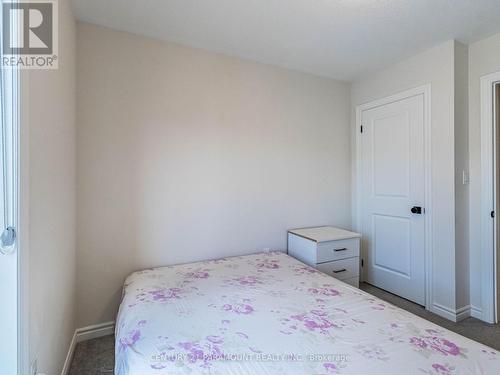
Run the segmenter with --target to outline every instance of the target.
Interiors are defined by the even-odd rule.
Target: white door
[[[14,375],[18,373],[18,256],[15,229],[17,221],[17,187],[18,119],[18,72],[12,69],[0,69],[0,76],[0,302],[0,374],[10,374]]]
[[[425,306],[425,229],[424,216],[425,212],[424,191],[425,182],[424,143],[424,95],[420,94],[367,110],[362,112],[362,132],[361,137],[362,157],[361,161],[362,195],[362,233],[364,238],[365,254],[364,263],[365,281],[390,292]]]

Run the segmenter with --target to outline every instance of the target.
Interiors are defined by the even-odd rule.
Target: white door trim
[[[496,323],[497,318],[496,309],[496,251],[495,251],[497,240],[495,231],[496,219],[491,218],[491,211],[496,211],[496,196],[495,192],[496,188],[496,165],[495,156],[497,152],[495,139],[494,112],[494,105],[493,101],[494,97],[493,88],[496,83],[500,82],[500,72],[498,72],[481,77],[481,218],[480,222],[481,228],[481,254],[480,258],[481,268],[481,308],[482,314],[481,319],[489,323]],[[499,212],[495,212],[496,216]]]
[[[29,322],[30,305],[29,268],[29,160],[29,130],[30,126],[29,107],[29,85],[30,75],[29,70],[22,70],[20,73],[20,111],[19,138],[18,142],[19,146],[19,170],[18,177],[19,181],[18,190],[19,195],[18,220],[18,241],[19,277],[18,281],[19,313],[19,374],[29,374],[31,365],[30,361]]]
[[[361,131],[361,126],[362,112],[371,109],[384,105],[420,95],[424,95],[424,151],[425,173],[425,202],[424,206],[425,210],[425,286],[425,296],[426,309],[432,311],[432,229],[431,221],[432,223],[431,175],[431,83],[411,89],[393,95],[363,104],[356,106],[355,150],[356,148],[355,159],[356,172],[355,175],[355,196],[356,208],[354,224],[355,229],[360,233],[362,228],[362,216],[363,210],[362,203],[362,183],[361,156],[362,152]],[[361,253],[363,258],[365,258],[364,247],[361,240]],[[361,275],[364,280],[363,269]]]

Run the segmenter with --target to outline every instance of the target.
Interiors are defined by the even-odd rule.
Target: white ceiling
[[[450,39],[457,39],[464,42],[472,42],[500,31],[500,0],[73,0],[75,13],[78,19],[112,28],[223,53],[230,55],[344,80],[352,80]]]

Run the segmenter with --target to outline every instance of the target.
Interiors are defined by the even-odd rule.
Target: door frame
[[[424,166],[425,170],[424,174],[425,178],[424,187],[424,202],[422,203],[425,208],[424,222],[425,234],[424,246],[425,270],[425,306],[426,310],[432,310],[432,211],[432,183],[431,134],[431,83],[410,89],[395,94],[356,106],[355,143],[355,165],[356,171],[354,175],[355,180],[354,203],[356,207],[353,223],[355,230],[362,234],[363,201],[362,196],[363,187],[362,184],[362,144],[361,139],[362,113],[367,110],[373,109],[378,107],[420,95],[424,96]],[[361,249],[362,259],[366,258],[365,249],[362,238],[361,245]],[[361,279],[364,280],[364,268],[361,271]]]
[[[495,113],[494,92],[496,84],[500,83],[500,71],[481,77],[481,183],[481,242],[480,250],[481,278],[481,320],[491,323],[497,323],[497,298],[496,294],[497,284],[497,265],[496,267],[498,240],[496,230],[498,224],[496,216],[499,214],[498,205],[497,189],[496,156],[499,151],[496,139]],[[490,217],[493,210],[495,213],[494,218]]]

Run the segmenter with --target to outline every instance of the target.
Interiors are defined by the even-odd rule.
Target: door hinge
[[[490,215],[492,219],[493,218],[495,217],[495,211],[491,211]]]
[[[360,132],[363,133],[363,125],[361,125],[360,128]]]
[[[364,267],[364,259],[361,259],[361,267]]]

